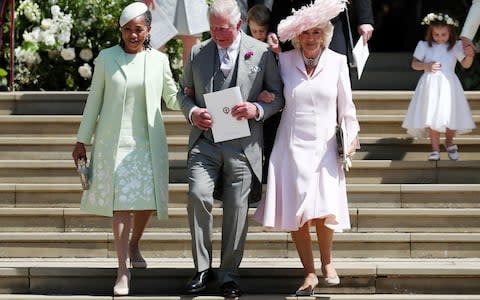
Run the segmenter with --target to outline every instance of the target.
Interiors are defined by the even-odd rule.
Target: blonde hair
[[[323,46],[327,49],[331,41],[333,35],[333,31],[334,27],[330,21],[329,22],[321,24],[319,24],[309,29],[316,28],[320,28],[323,34],[322,35]],[[301,48],[301,47],[298,35],[291,40],[291,42],[294,48]]]

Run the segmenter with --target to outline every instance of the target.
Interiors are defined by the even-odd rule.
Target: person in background
[[[98,215],[113,216],[112,228],[118,263],[117,277],[112,293],[117,296],[129,294],[130,273],[126,262],[129,257],[132,268],[146,268],[147,264],[140,252],[139,243],[145,228],[153,213],[160,219],[168,218],[168,152],[164,125],[162,120],[161,105],[162,97],[169,109],[180,109],[176,97],[177,89],[171,73],[167,56],[151,48],[149,42],[151,15],[146,5],[141,2],[134,2],[123,9],[119,21],[121,36],[121,44],[101,51],[95,61],[95,67],[92,83],[77,136],[77,141],[72,154],[75,165],[80,158],[87,159],[85,144],[90,144],[94,137],[94,143],[89,166],[89,189],[83,192],[81,203],[81,209],[86,212]]]
[[[264,5],[260,4],[256,4],[248,10],[247,17],[247,23],[249,30],[251,36],[260,41],[265,42],[267,41],[267,37],[269,28],[270,16],[270,10]]]
[[[465,22],[460,35],[462,42],[464,48],[471,47],[476,50],[473,40],[477,32],[478,28],[480,24],[480,0],[472,0],[472,4],[467,15]]]
[[[188,169],[189,199],[187,207],[192,243],[192,254],[196,272],[186,285],[186,292],[196,294],[206,289],[209,280],[213,279],[214,274],[212,270],[213,196],[215,188],[221,187],[220,198],[223,202],[223,216],[220,265],[217,274],[222,297],[235,298],[241,296],[239,268],[243,256],[247,227],[249,199],[259,200],[261,194],[262,130],[263,121],[283,107],[282,84],[276,61],[267,44],[260,42],[241,31],[240,10],[235,0],[215,0],[209,8],[208,15],[212,38],[193,47],[189,60],[185,67],[178,95],[184,116],[192,125],[189,138],[187,165]],[[250,136],[214,143],[212,131],[212,116],[206,106],[204,94],[239,86],[241,96],[244,102],[229,108],[233,117],[249,121]],[[259,102],[257,98],[263,90],[273,93],[275,100],[269,103]]]
[[[419,41],[414,52],[411,67],[415,70],[424,72],[418,82],[401,127],[407,128],[407,133],[417,138],[424,138],[428,135],[430,139],[432,152],[427,156],[429,161],[440,161],[440,134],[445,133],[445,148],[450,160],[459,160],[458,146],[454,144],[453,139],[456,134],[469,133],[475,126],[471,112],[460,81],[455,73],[455,67],[458,60],[464,68],[469,68],[473,61],[474,52],[472,47],[467,47],[464,52],[461,41],[457,40],[455,28],[459,23],[446,14],[440,13],[430,13],[422,20],[422,24],[427,26],[426,41]]]
[[[183,65],[187,62],[192,47],[200,42],[202,35],[202,33],[208,31],[207,11],[208,7],[206,0],[199,0],[195,1],[187,0],[144,0],[144,3],[152,10],[161,10],[167,18],[163,20],[158,20],[160,15],[155,13],[153,15],[153,22],[158,26],[165,26],[164,22],[168,22],[177,30],[178,38],[182,41],[183,47],[182,58],[183,56]],[[165,45],[167,41],[163,40],[159,33],[151,36],[151,42],[153,47],[163,52],[165,51]]]
[[[274,0],[236,0],[237,3],[240,9],[242,22],[241,29],[248,34],[248,30],[247,21],[246,23],[247,18],[248,10],[255,5],[260,4],[265,6],[269,9],[273,8],[272,7],[272,4]]]
[[[292,15],[281,21],[278,27],[278,34],[281,41],[291,40],[296,49],[280,53],[279,64],[284,85],[285,104],[269,163],[266,196],[258,205],[254,218],[269,230],[290,231],[304,269],[304,281],[296,292],[297,296],[312,295],[319,282],[315,269],[310,229],[313,225],[316,229],[324,284],[329,286],[338,285],[340,280],[332,262],[332,247],[334,231],[340,232],[350,228],[350,223],[344,170],[338,152],[336,137],[336,124],[343,124],[345,129],[344,137],[348,146],[345,152],[351,156],[359,146],[358,139],[359,126],[353,101],[346,56],[335,52],[328,48],[333,32],[333,25],[329,21],[345,9],[345,2],[336,0],[316,0],[313,4],[305,6],[295,11]]]

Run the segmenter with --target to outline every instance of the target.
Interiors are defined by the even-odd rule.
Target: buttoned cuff
[[[264,114],[264,110],[261,105],[260,105],[257,103],[253,103],[258,109],[258,117],[255,118],[256,121],[259,121],[263,119]]]

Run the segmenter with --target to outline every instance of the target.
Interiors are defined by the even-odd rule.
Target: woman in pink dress
[[[279,37],[282,41],[291,40],[296,49],[280,54],[279,61],[284,87],[285,104],[269,164],[266,197],[260,203],[254,218],[267,228],[279,231],[290,231],[304,269],[304,282],[297,291],[296,295],[311,295],[319,281],[315,272],[310,227],[315,225],[320,251],[321,267],[325,285],[337,285],[340,280],[331,261],[332,240],[334,231],[340,232],[350,228],[349,212],[347,202],[345,175],[338,154],[335,133],[336,122],[343,122],[348,147],[347,153],[352,154],[359,145],[357,137],[359,128],[352,96],[346,56],[337,53],[327,48],[333,32],[333,27],[329,20],[334,17],[344,9],[344,2],[336,0],[317,0],[312,5],[303,7],[280,23],[278,29]]]

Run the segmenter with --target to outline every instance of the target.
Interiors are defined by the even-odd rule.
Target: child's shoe
[[[458,146],[456,145],[452,145],[447,147],[445,144],[446,151],[447,149],[448,156],[450,160],[457,161],[459,159],[458,150]]]
[[[433,151],[429,154],[428,159],[430,161],[436,161],[440,160],[440,155],[439,151]]]

